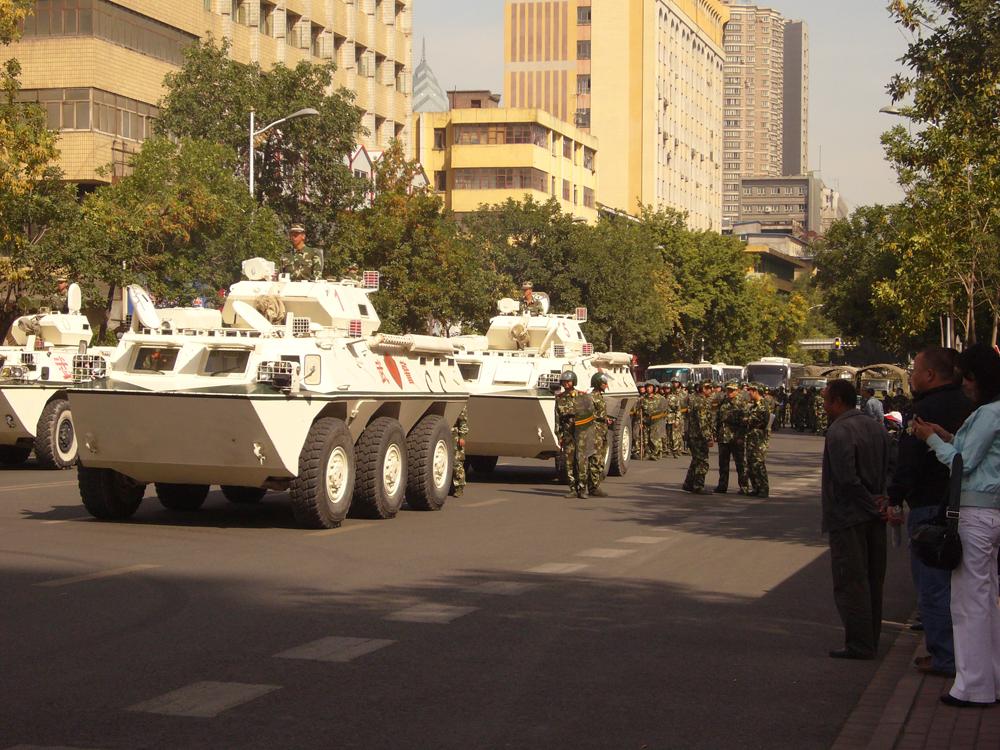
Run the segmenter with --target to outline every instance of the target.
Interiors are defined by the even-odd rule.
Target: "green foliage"
[[[0,0],[0,44],[10,44],[20,37],[19,25],[32,9],[35,4],[33,0]]]
[[[112,284],[112,289],[134,283],[142,284],[160,301],[184,305],[202,293],[225,288],[240,277],[240,262],[249,257],[259,256],[277,259],[284,245],[279,220],[270,209],[257,206],[247,192],[245,183],[235,175],[236,156],[222,145],[187,139],[175,143],[162,138],[147,139],[140,153],[134,157],[132,174],[115,184],[98,189],[86,198],[82,207],[82,222],[64,237],[66,251],[95,283]]]
[[[335,66],[301,62],[293,69],[280,64],[265,72],[256,64],[243,64],[228,57],[228,40],[218,47],[211,38],[188,47],[183,68],[165,77],[166,92],[157,124],[159,133],[212,141],[225,146],[237,156],[235,169],[246,180],[249,175],[249,113],[254,110],[258,130],[303,108],[313,108],[321,114],[296,118],[273,128],[256,138],[256,192],[259,202],[273,209],[286,225],[300,221],[307,226],[310,244],[321,248],[329,255],[336,255],[340,230],[336,225],[342,211],[356,206],[363,195],[363,185],[353,177],[343,160],[352,152],[362,131],[359,111],[353,104],[353,93],[343,89],[329,94]]]

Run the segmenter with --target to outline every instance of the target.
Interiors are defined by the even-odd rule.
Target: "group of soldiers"
[[[823,403],[822,390],[816,387],[809,387],[799,386],[793,390],[782,399],[786,401],[787,408],[782,410],[779,426],[785,426],[786,414],[792,428],[797,431],[823,435],[827,428],[827,418]]]
[[[757,383],[740,383],[733,381],[724,385],[706,382],[684,389],[677,378],[668,385],[653,380],[639,383],[640,400],[632,411],[633,455],[641,459],[658,460],[668,455],[674,458],[689,454],[692,460],[682,489],[697,494],[713,494],[704,487],[709,465],[709,449],[717,443],[719,447],[719,479],[714,492],[728,493],[730,464],[735,462],[740,494],[768,497],[769,487],[766,466],[766,455],[772,423],[777,404],[766,387]]]

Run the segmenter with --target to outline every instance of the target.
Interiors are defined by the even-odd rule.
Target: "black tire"
[[[337,528],[347,516],[352,503],[355,480],[355,458],[353,441],[348,429],[342,420],[333,418],[322,418],[313,423],[300,453],[298,473],[289,486],[289,493],[295,518],[299,525],[307,528],[328,529]]]
[[[351,511],[352,517],[379,519],[395,518],[403,502],[407,486],[407,469],[406,442],[401,425],[394,419],[379,416],[368,425],[355,446],[357,470],[354,488],[354,499]],[[387,483],[387,472],[391,479],[391,484]]]
[[[237,504],[255,504],[260,502],[268,491],[263,488],[223,485],[220,488],[225,498],[230,502]]]
[[[200,509],[204,503],[209,493],[209,485],[161,483],[163,482],[156,482],[155,487],[159,502],[167,509],[181,511],[195,511]]]
[[[68,400],[64,398],[56,398],[48,402],[43,410],[37,424],[34,448],[37,461],[40,466],[46,468],[66,469],[76,464],[78,457],[78,443]]]
[[[608,470],[608,476],[622,477],[627,474],[631,461],[631,442],[632,438],[631,429],[631,420],[627,413],[623,411],[619,417],[613,429],[609,430],[608,440],[611,451],[611,458]]]
[[[613,448],[610,431],[608,431],[605,447],[605,452],[602,471],[602,478],[606,478],[609,474],[612,462],[613,452],[612,448]]]
[[[406,500],[408,507],[415,510],[428,511],[440,510],[445,504],[451,484],[454,467],[454,443],[451,430],[443,417],[436,415],[427,415],[417,424],[407,438],[408,471],[407,475]]]
[[[130,518],[135,513],[142,501],[146,486],[135,481],[111,469],[78,467],[78,483],[83,504],[91,515],[102,520],[124,520]]]
[[[499,457],[495,456],[468,456],[467,460],[469,464],[476,473],[488,474],[494,471],[498,463]]]
[[[11,466],[18,466],[24,464],[30,455],[33,447],[29,444],[20,444],[0,446],[0,465]]]

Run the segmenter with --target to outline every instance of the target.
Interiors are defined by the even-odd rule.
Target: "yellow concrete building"
[[[117,172],[150,131],[150,121],[156,117],[165,74],[179,67],[185,45],[208,35],[231,40],[233,57],[242,62],[259,62],[265,69],[281,62],[292,67],[302,60],[317,62],[334,61],[338,67],[332,87],[345,87],[357,93],[356,105],[364,111],[363,124],[371,134],[360,141],[370,149],[382,149],[395,137],[411,148],[412,112],[411,106],[412,0],[114,0],[40,0],[24,25],[23,39],[3,51],[17,58],[22,66],[23,100],[39,102],[48,112],[49,126],[60,131],[61,165],[68,179],[85,185],[109,181],[96,170],[111,163]]]
[[[505,0],[505,100],[513,107],[537,107],[570,120],[597,137],[601,145],[602,171],[599,203],[634,214],[640,204],[687,211],[690,228],[719,231],[722,217],[721,191],[723,30],[730,11],[717,0]]]
[[[499,204],[510,198],[521,201],[528,195],[540,203],[556,197],[562,210],[591,223],[597,221],[597,139],[540,109],[469,108],[437,113],[421,113],[417,116],[416,133],[417,154],[435,190],[444,197],[446,207],[457,214],[473,212],[484,204]]]

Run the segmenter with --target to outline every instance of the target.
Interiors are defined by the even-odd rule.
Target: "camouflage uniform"
[[[639,397],[635,404],[630,411],[631,425],[631,454],[636,457],[640,456],[643,445],[644,437],[642,415],[642,405],[644,397],[644,390],[640,383],[639,390]]]
[[[824,408],[823,393],[813,389],[815,392],[811,403],[813,415],[812,426],[812,431],[821,435],[825,435],[827,427],[827,416]]]
[[[464,444],[460,446],[460,441],[464,441],[469,432],[467,407],[462,410],[452,430],[454,453],[454,463],[451,494],[456,497],[462,497],[466,483],[466,477],[464,464],[465,460],[465,451]]]
[[[666,415],[666,402],[662,396],[655,392],[643,400],[644,427],[647,435],[646,458],[650,460],[658,460],[662,457],[664,448],[664,435],[663,430],[665,426],[664,420]]]
[[[670,393],[666,398],[667,414],[667,433],[666,448],[673,458],[679,457],[683,451],[683,432],[682,423],[684,415],[684,396],[679,389],[672,389]]]
[[[717,417],[717,439],[719,446],[719,478],[716,492],[727,492],[729,481],[730,459],[735,462],[739,487],[745,493],[750,491],[745,469],[745,406],[741,402],[741,395],[734,398],[727,397],[719,406]]]
[[[708,399],[696,392],[689,396],[687,416],[688,440],[692,458],[683,487],[689,491],[704,491],[704,483],[709,467],[709,454],[710,444],[713,438],[713,415]]]
[[[314,280],[323,278],[324,258],[322,250],[304,245],[301,251],[297,251],[293,248],[281,257],[281,272],[289,274],[293,281]]]
[[[766,465],[766,457],[769,439],[770,410],[767,398],[763,397],[748,407],[746,418],[746,448],[747,474],[752,490],[751,494],[765,497],[769,496],[769,486]]]
[[[523,299],[520,301],[519,310],[520,314],[543,315],[543,306],[541,301],[534,297],[530,303]]]
[[[594,406],[594,453],[589,457],[587,465],[587,488],[590,494],[594,495],[598,492],[605,475],[605,458],[608,438],[609,424],[606,401],[603,392],[595,388],[590,395]]]
[[[567,483],[571,491],[579,497],[584,497],[587,489],[587,460],[593,448],[593,431],[594,423],[592,398],[574,389],[563,392],[556,396],[555,402],[557,433],[564,462],[566,467]]]

